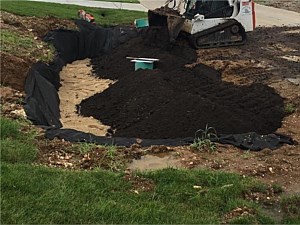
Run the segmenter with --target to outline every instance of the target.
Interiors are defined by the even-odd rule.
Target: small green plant
[[[20,124],[15,121],[13,121],[4,117],[2,117],[0,118],[1,122],[1,139],[12,138],[19,138],[17,137],[21,136],[20,128]]]
[[[107,157],[112,160],[116,157],[117,149],[116,147],[112,145],[113,146],[107,146],[105,147],[107,151],[106,154]]]
[[[112,145],[108,145],[110,146],[105,146],[106,152],[105,157],[107,160],[107,164],[108,168],[112,171],[119,171],[124,168],[125,165],[123,159],[122,161],[122,157],[119,156],[118,153],[116,146]]]
[[[47,49],[46,50],[45,52],[44,50],[44,53],[38,56],[38,60],[45,62],[49,62],[53,61],[55,54],[56,51],[54,46],[51,44],[45,43],[41,43],[43,44],[43,48]]]
[[[249,190],[252,192],[267,193],[269,188],[268,185],[267,185],[263,183],[257,182],[253,182],[249,184],[248,189]]]
[[[294,195],[283,198],[281,201],[281,208],[284,214],[284,223],[297,224],[299,224],[300,220],[300,196],[298,195]]]
[[[84,143],[79,143],[77,146],[77,148],[81,154],[85,154],[89,152],[95,148],[97,147],[97,145],[93,143],[89,143],[83,142]]]
[[[295,105],[291,103],[288,103],[286,104],[284,109],[285,113],[290,114],[294,113],[296,110],[296,106]]]
[[[276,183],[272,184],[271,188],[272,188],[274,193],[282,193],[284,190],[281,185],[280,185]]]
[[[253,155],[250,150],[247,150],[246,152],[245,150],[242,156],[243,159],[247,159],[253,157]]]
[[[216,151],[217,147],[215,143],[213,142],[213,138],[214,140],[218,139],[216,130],[212,127],[209,127],[207,124],[204,130],[202,129],[197,130],[195,134],[195,138],[193,144],[191,144],[191,148],[197,150],[206,150],[210,152],[212,152]],[[197,135],[200,134],[199,136]]]

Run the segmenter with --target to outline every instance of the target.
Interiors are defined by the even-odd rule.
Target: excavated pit
[[[218,134],[236,134],[250,132],[256,132],[260,134],[267,134],[275,132],[281,126],[281,122],[284,116],[283,103],[283,98],[276,93],[274,89],[262,84],[256,83],[246,86],[239,86],[221,80],[221,73],[205,65],[195,63],[197,59],[196,51],[187,46],[179,46],[166,50],[145,45],[143,38],[135,38],[122,45],[109,54],[92,60],[93,69],[98,78],[117,80],[114,84],[104,91],[80,102],[80,111],[83,116],[91,116],[99,120],[106,125],[111,126],[109,136],[122,137],[131,137],[153,139],[193,137],[198,129],[204,129],[207,124],[215,128]],[[160,59],[154,70],[142,70],[134,71],[134,65],[126,56],[156,58]]]

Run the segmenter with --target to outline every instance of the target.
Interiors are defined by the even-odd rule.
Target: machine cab
[[[233,4],[230,4],[230,1],[226,0],[214,0],[216,1],[210,0],[190,0],[187,2],[185,14],[186,18],[191,18],[198,14],[202,15],[206,18],[218,18],[231,17],[234,11],[234,9]]]

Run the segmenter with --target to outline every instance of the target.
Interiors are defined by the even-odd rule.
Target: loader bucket
[[[149,26],[167,26],[167,13],[166,15],[163,11],[157,10],[149,10],[148,13]]]
[[[148,13],[149,26],[156,27],[167,27],[168,29],[169,34],[170,42],[174,42],[176,39],[183,26],[185,19],[180,16],[181,15],[176,15],[173,13],[165,12],[161,10],[149,10]]]
[[[171,42],[175,42],[176,38],[178,37],[179,33],[184,25],[185,19],[179,16],[169,15],[168,15],[167,19],[169,35],[170,39]]]

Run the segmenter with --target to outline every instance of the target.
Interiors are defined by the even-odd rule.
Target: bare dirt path
[[[109,85],[113,83],[111,80],[105,79],[99,79],[93,76],[89,64],[89,59],[82,60],[76,61],[64,67],[60,74],[61,82],[62,85],[59,90],[60,105],[61,115],[61,121],[64,128],[75,129],[81,131],[96,134],[94,135],[104,136],[107,131],[109,127],[102,124],[97,120],[91,117],[83,117],[78,114],[77,113],[76,105],[80,103],[82,100],[102,91],[109,87]]]

